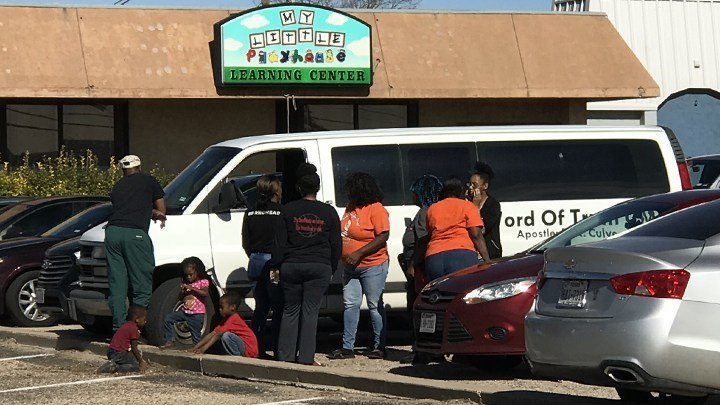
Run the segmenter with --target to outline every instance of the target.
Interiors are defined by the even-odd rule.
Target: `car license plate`
[[[36,303],[41,304],[45,303],[44,302],[45,292],[44,288],[36,288],[35,293],[35,299]]]
[[[564,280],[560,297],[557,303],[557,307],[564,308],[583,308],[586,303],[586,298],[588,287],[588,281],[571,280],[569,281],[565,281]]]
[[[436,327],[436,314],[423,312],[421,315],[419,333],[435,333]]]

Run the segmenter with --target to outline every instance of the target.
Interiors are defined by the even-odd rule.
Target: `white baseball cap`
[[[141,165],[141,162],[139,157],[135,155],[128,155],[124,157],[119,161],[119,163],[121,168],[125,169],[137,167]]]

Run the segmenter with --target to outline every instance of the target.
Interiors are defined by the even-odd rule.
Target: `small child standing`
[[[181,264],[184,275],[184,282],[181,286],[181,290],[180,295],[183,301],[183,306],[176,311],[169,314],[165,319],[164,325],[165,337],[165,343],[160,348],[170,348],[174,346],[174,339],[175,335],[174,328],[176,322],[185,322],[190,330],[193,343],[197,343],[200,339],[206,311],[204,300],[209,294],[209,281],[206,276],[204,263],[198,258],[193,256],[183,260]]]
[[[223,350],[225,354],[256,358],[258,355],[258,344],[255,335],[245,322],[237,312],[241,298],[237,293],[231,292],[222,296],[219,302],[220,310],[220,314],[223,318],[220,324],[210,333],[203,338],[190,352],[198,354],[203,354],[214,345],[220,342]]]
[[[148,364],[143,358],[138,346],[138,340],[140,336],[140,329],[146,324],[147,312],[146,308],[136,305],[131,305],[128,310],[127,320],[115,333],[110,343],[107,354],[108,361],[97,370],[98,373],[105,373],[146,371]]]

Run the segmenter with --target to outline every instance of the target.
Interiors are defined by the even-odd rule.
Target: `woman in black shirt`
[[[279,204],[282,196],[282,185],[279,179],[273,175],[263,175],[258,180],[256,185],[259,198],[254,209],[246,211],[243,223],[242,234],[242,245],[249,258],[248,273],[249,279],[256,283],[254,290],[255,308],[252,319],[252,329],[257,338],[260,356],[265,358],[267,350],[272,350],[276,354],[283,306],[283,294],[281,288],[276,284],[270,282],[267,264],[271,256],[275,242],[275,233],[284,226],[281,214],[283,207]],[[271,307],[273,311],[271,327],[267,329],[267,318]]]
[[[315,165],[304,163],[297,169],[298,187],[302,198],[283,206],[284,226],[278,234],[276,246],[270,261],[271,277],[276,281],[281,278],[285,300],[277,358],[282,361],[297,362],[303,364],[314,364],[317,324],[321,302],[339,261],[342,246],[340,232],[340,221],[337,213],[333,207],[315,199],[320,187],[320,180]]]
[[[500,239],[500,225],[502,213],[499,201],[488,194],[488,189],[494,176],[494,172],[490,166],[483,162],[477,162],[473,173],[470,178],[468,194],[468,199],[480,210],[480,214],[484,224],[483,233],[490,259],[494,259],[502,257],[502,247]]]

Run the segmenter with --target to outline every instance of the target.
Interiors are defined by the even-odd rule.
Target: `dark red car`
[[[514,256],[500,259],[496,262],[462,270],[429,283],[414,304],[414,317],[416,336],[415,349],[419,354],[438,355],[452,354],[483,365],[498,365],[512,366],[520,363],[525,352],[524,331],[524,319],[532,304],[536,291],[535,280],[543,265],[543,252],[548,248],[574,245],[605,239],[661,216],[684,208],[720,198],[720,190],[691,190],[643,197],[618,204],[581,221],[531,249]]]

